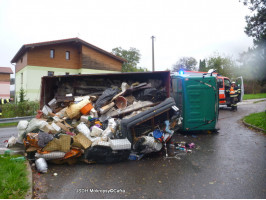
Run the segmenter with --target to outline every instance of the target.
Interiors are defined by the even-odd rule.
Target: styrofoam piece
[[[90,135],[90,131],[88,127],[83,123],[85,122],[81,122],[77,127],[78,131],[83,134],[89,139],[91,139]]]
[[[53,122],[51,125],[58,133],[61,129],[58,125]]]
[[[111,150],[122,150],[131,149],[131,144],[127,138],[123,139],[115,139],[111,140],[111,139],[109,140],[111,148],[113,149]]]
[[[48,104],[50,107],[55,106],[57,102],[55,98],[54,98],[49,102],[48,103]]]
[[[104,146],[110,146],[110,142],[102,141],[101,141],[97,143],[99,144],[97,145]]]
[[[52,110],[49,106],[45,105],[44,104],[42,111],[45,115],[49,115],[47,114],[52,113]]]
[[[90,134],[91,136],[96,137],[101,135],[103,131],[102,129],[96,126],[93,126],[91,131]]]
[[[80,121],[86,123],[88,123],[88,115],[83,115],[80,117]]]

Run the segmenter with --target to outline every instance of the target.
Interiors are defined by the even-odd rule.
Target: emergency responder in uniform
[[[240,89],[236,86],[235,82],[233,81],[229,90],[230,100],[232,111],[237,111],[237,106],[238,98],[240,93]]]
[[[2,117],[2,109],[1,105],[8,103],[13,100],[11,99],[13,98],[9,99],[5,99],[1,98],[0,101],[0,117]]]

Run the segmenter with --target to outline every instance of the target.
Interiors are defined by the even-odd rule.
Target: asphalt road
[[[102,164],[93,164],[59,165],[49,164],[49,173],[40,176],[45,178],[43,184],[47,184],[47,194],[42,198],[246,198],[266,198],[266,135],[251,130],[245,127],[239,120],[250,113],[264,111],[266,108],[266,100],[255,104],[246,102],[239,104],[237,112],[231,112],[230,110],[222,109],[220,111],[218,126],[220,129],[219,133],[195,133],[186,135],[178,134],[174,136],[174,141],[194,142],[196,147],[191,154],[179,154],[178,159],[172,158],[168,159],[164,159],[163,155],[159,155],[145,158],[139,161],[129,161],[120,163],[104,165]],[[57,176],[52,175],[57,172]]]
[[[17,137],[18,133],[16,127],[7,127],[5,128],[0,128],[0,148],[6,147],[6,143],[4,143],[4,141],[9,139],[12,135],[13,136]]]

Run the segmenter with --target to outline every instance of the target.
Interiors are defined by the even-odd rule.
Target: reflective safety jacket
[[[227,91],[230,95],[230,97],[238,97],[238,96],[241,92],[241,91],[236,85],[235,87],[231,86],[229,91],[228,89]]]
[[[229,95],[230,93],[230,96],[235,94],[235,91],[233,86],[231,86],[230,91]]]
[[[8,99],[0,99],[0,105],[2,105],[10,102],[10,100]]]

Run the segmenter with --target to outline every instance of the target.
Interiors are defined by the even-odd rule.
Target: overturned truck
[[[24,142],[29,159],[33,159],[43,158],[55,163],[70,163],[79,160],[101,163],[120,161],[130,159],[135,160],[146,154],[153,152],[160,151],[165,143],[169,141],[175,131],[181,127],[181,119],[179,115],[179,110],[176,106],[174,99],[170,97],[170,72],[165,71],[163,72],[127,73],[54,76],[47,76],[42,78],[41,94],[40,101],[40,110],[35,118],[29,122],[22,121],[17,125],[20,132],[20,140]]]

